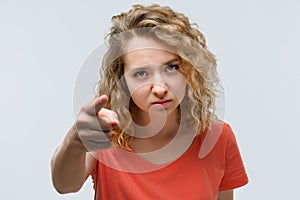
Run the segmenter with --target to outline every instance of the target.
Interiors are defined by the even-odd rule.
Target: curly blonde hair
[[[120,129],[114,131],[113,144],[124,149],[130,149],[130,141],[133,136],[132,118],[129,107],[132,101],[124,79],[124,64],[122,59],[125,49],[126,43],[132,38],[136,36],[141,37],[151,37],[169,46],[181,59],[180,71],[186,79],[188,84],[185,97],[181,103],[180,110],[184,110],[187,112],[181,112],[183,118],[195,127],[196,133],[200,134],[209,124],[216,117],[214,113],[215,109],[215,103],[216,89],[219,84],[216,68],[216,60],[214,55],[208,50],[205,37],[198,29],[197,24],[191,24],[185,15],[174,11],[169,7],[153,4],[149,6],[137,5],[133,5],[130,11],[112,17],[112,25],[109,34],[107,35],[108,43],[108,50],[104,56],[100,73],[100,79],[97,85],[97,95],[108,94],[109,101],[106,107],[113,110],[118,113],[121,126]]]

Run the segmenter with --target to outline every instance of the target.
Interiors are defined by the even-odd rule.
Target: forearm
[[[218,200],[233,200],[234,198],[234,191],[232,190],[228,190],[224,191],[220,191],[218,195]]]
[[[75,192],[79,190],[85,181],[87,177],[86,162],[86,151],[79,147],[81,145],[79,141],[74,140],[74,135],[76,134],[76,130],[75,126],[72,126],[62,143],[58,148],[54,154],[52,158],[51,164],[52,172],[52,178],[53,184],[56,189],[60,193],[64,193]]]

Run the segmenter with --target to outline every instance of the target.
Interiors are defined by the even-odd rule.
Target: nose
[[[158,83],[153,83],[151,87],[151,90],[154,95],[160,99],[164,98],[166,96],[168,89],[167,85]]]

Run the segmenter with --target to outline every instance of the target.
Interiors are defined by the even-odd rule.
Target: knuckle
[[[99,124],[101,130],[105,133],[110,132],[112,129],[111,125],[106,123],[104,124]]]
[[[87,118],[82,115],[79,115],[76,120],[76,125],[80,127],[85,125],[89,123],[87,119]]]
[[[117,119],[118,119],[118,114],[114,111],[112,111],[112,116]]]
[[[80,113],[88,111],[87,110],[87,105],[85,105],[81,107],[80,112]]]

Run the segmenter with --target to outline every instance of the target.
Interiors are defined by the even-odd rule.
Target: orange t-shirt
[[[128,154],[115,148],[95,152],[97,157],[92,174],[95,192],[95,200],[136,200],[134,199],[153,200],[183,199],[194,200],[216,200],[219,191],[226,190],[230,190],[244,185],[248,183],[248,179],[239,150],[233,131],[228,124],[224,123],[224,125],[217,140],[208,154],[203,157],[199,156],[200,152],[201,146],[207,134],[204,132],[196,137],[188,149],[176,160],[166,165],[159,166],[148,162],[133,153]]]

